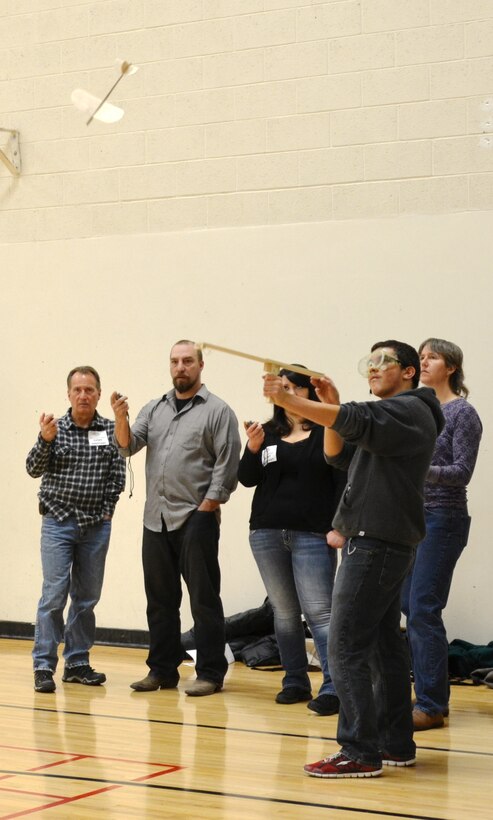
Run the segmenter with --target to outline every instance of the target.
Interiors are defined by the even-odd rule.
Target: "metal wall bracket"
[[[20,135],[18,131],[10,129],[0,128],[0,132],[8,133],[9,136],[7,144],[9,148],[10,157],[0,147],[0,160],[5,165],[12,175],[19,176],[21,172],[21,160],[19,139]]]

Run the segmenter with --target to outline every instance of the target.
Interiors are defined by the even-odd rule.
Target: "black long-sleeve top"
[[[238,476],[240,483],[247,487],[255,486],[250,522],[250,529],[289,529],[299,531],[326,533],[332,528],[332,519],[346,480],[346,474],[333,468],[326,463],[323,452],[323,427],[315,426],[307,439],[293,443],[284,442],[279,436],[267,433],[259,453],[254,454],[246,447],[241,458]]]
[[[425,525],[423,499],[424,484],[432,457],[437,437],[444,425],[444,418],[433,389],[424,387],[407,391],[377,402],[351,402],[342,404],[333,428],[344,440],[344,446],[339,455],[327,459],[329,463],[342,469],[348,469],[348,482],[334,519],[334,527],[346,537],[365,536],[410,546],[416,545],[425,535]]]

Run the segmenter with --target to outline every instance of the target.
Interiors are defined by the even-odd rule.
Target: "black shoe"
[[[97,686],[102,684],[106,681],[106,677],[104,673],[98,673],[87,664],[82,664],[71,667],[65,667],[64,673],[62,678],[63,682],[77,683],[90,686]]]
[[[339,710],[339,700],[336,695],[328,694],[323,694],[311,700],[307,705],[307,708],[322,716],[328,716],[338,714]]]
[[[136,691],[154,691],[158,689],[169,689],[176,688],[178,681],[178,677],[168,677],[152,671],[144,678],[129,685],[130,687]]]
[[[40,669],[34,671],[34,687],[35,691],[43,693],[51,693],[55,691],[56,685],[53,679],[53,671],[46,669]]]
[[[275,701],[280,704],[292,704],[311,700],[311,694],[310,690],[296,686],[289,686],[280,691],[276,696]]]

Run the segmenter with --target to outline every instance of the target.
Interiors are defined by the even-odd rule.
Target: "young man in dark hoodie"
[[[444,424],[438,400],[430,388],[418,388],[420,369],[418,352],[406,343],[390,340],[374,344],[371,353],[360,362],[360,372],[369,379],[370,391],[382,401],[340,403],[337,390],[330,378],[312,380],[321,403],[293,396],[283,390],[280,378],[268,374],[264,378],[264,392],[273,402],[324,426],[324,450],[327,461],[337,468],[348,470],[348,481],[333,522],[334,529],[327,539],[333,548],[343,548],[342,561],[335,582],[328,650],[330,672],[340,701],[337,739],[342,749],[334,755],[303,767],[308,775],[328,778],[380,776],[383,765],[408,766],[415,764],[411,698],[410,665],[405,641],[400,630],[400,588],[413,562],[416,546],[424,536],[423,488],[437,437]]]

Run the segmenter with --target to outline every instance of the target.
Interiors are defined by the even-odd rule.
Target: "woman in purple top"
[[[407,617],[407,632],[412,658],[416,702],[413,712],[414,730],[418,731],[442,727],[448,712],[449,685],[448,680],[448,644],[442,614],[447,602],[455,566],[467,542],[470,523],[467,506],[466,488],[473,474],[482,432],[482,425],[476,410],[467,402],[468,390],[464,384],[463,355],[459,346],[443,339],[429,338],[419,348],[421,367],[421,382],[426,386],[434,388],[447,424],[437,440],[425,487],[426,536],[418,548],[414,566],[403,587],[402,609]]]

